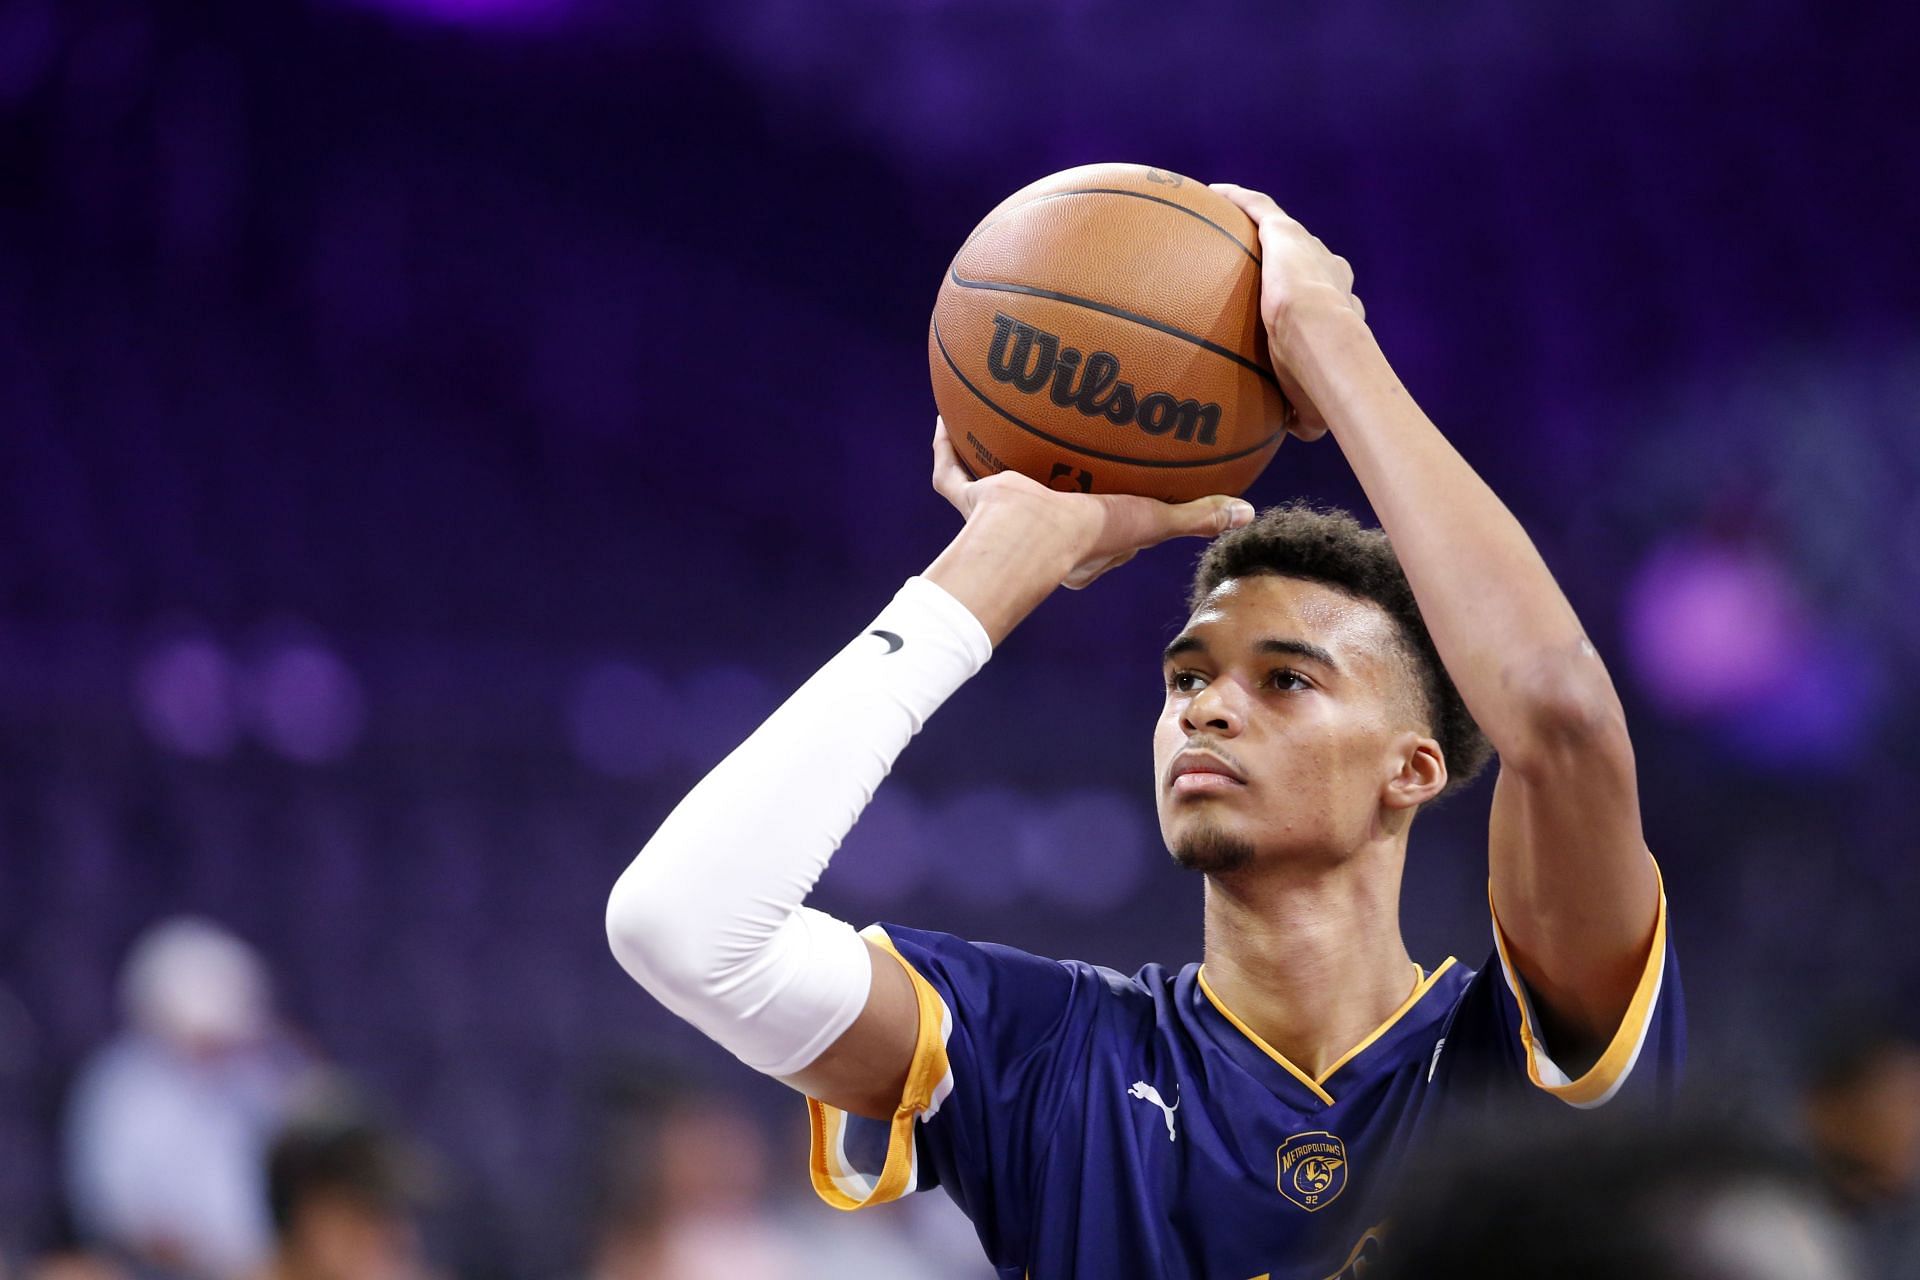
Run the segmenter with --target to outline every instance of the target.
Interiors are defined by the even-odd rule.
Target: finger
[[[1256,514],[1252,505],[1243,499],[1221,495],[1215,495],[1184,503],[1166,505],[1160,508],[1161,527],[1156,542],[1186,536],[1213,537],[1232,529],[1243,527],[1252,522]]]
[[[1356,293],[1350,296],[1351,305],[1358,316],[1364,323],[1366,310],[1361,299]]]
[[[932,484],[937,492],[957,507],[962,506],[961,492],[969,480],[958,459],[942,420],[938,415],[932,443],[933,461]]]
[[[1212,182],[1214,190],[1240,207],[1240,212],[1257,222],[1276,213],[1286,218],[1280,206],[1273,202],[1273,196],[1228,182]]]
[[[1299,422],[1289,428],[1289,432],[1296,438],[1308,443],[1318,440],[1328,433],[1328,428],[1325,424]]]
[[[1324,250],[1315,248],[1310,234],[1305,227],[1276,208],[1273,212],[1255,219],[1255,227],[1262,258],[1275,263],[1300,260],[1303,254],[1309,262],[1316,256],[1327,256]]]
[[[1273,201],[1273,196],[1227,182],[1215,182],[1212,189],[1234,203],[1246,217],[1253,219],[1256,226],[1269,217],[1281,212],[1281,206]]]
[[[1273,220],[1288,222],[1293,221],[1277,204],[1272,198],[1264,193],[1227,183],[1211,184],[1211,189],[1226,197],[1244,212],[1258,225]]]

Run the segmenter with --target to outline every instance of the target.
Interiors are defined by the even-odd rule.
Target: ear
[[[1393,746],[1399,768],[1387,781],[1382,791],[1382,803],[1390,809],[1402,810],[1415,808],[1437,797],[1445,788],[1449,777],[1444,757],[1436,740],[1410,732],[1401,735]]]

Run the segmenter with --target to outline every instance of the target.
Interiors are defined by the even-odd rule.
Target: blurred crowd
[[[0,1259],[0,1276],[30,1280],[429,1280],[466,1273],[514,1275],[511,1264],[474,1263],[469,1249],[435,1244],[472,1224],[474,1209],[454,1203],[459,1174],[275,1012],[268,968],[259,952],[220,926],[199,918],[174,918],[151,927],[134,944],[119,978],[124,1028],[89,1057],[69,1088],[63,1119],[64,1209],[59,1221],[4,1232],[31,1242],[23,1257]],[[772,1141],[752,1107],[674,1067],[636,1063],[609,1071],[582,1105],[591,1119],[578,1159],[586,1171],[575,1259],[551,1280],[703,1280],[746,1275],[782,1280],[868,1275],[949,1280],[986,1274],[959,1219],[913,1208],[852,1221],[798,1202],[807,1184],[800,1166],[779,1178],[771,1168]]]
[[[135,941],[119,975],[124,1027],[90,1056],[69,1088],[63,1119],[65,1214],[34,1229],[36,1248],[0,1263],[0,1276],[34,1280],[431,1280],[473,1269],[469,1252],[435,1245],[473,1220],[450,1203],[451,1170],[275,1012],[268,966],[253,947],[206,919],[176,918],[154,925]],[[1698,1277],[1888,1280],[1920,1276],[1920,1039],[1909,1025],[1857,1009],[1807,1041],[1794,1097],[1768,1115],[1713,1113],[1650,1129],[1630,1118],[1580,1130],[1516,1133],[1483,1126],[1448,1139],[1413,1169],[1390,1257],[1398,1274],[1426,1276]],[[956,1280],[988,1274],[959,1218],[935,1194],[862,1215],[829,1215],[795,1202],[805,1178],[770,1169],[775,1147],[754,1109],[718,1086],[666,1065],[634,1063],[606,1073],[587,1100],[576,1255],[567,1274],[583,1280],[705,1280],[746,1275],[778,1280],[865,1276]]]

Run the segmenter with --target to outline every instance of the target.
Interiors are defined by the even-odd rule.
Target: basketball
[[[928,337],[934,397],[960,461],[976,477],[1011,469],[1057,489],[1145,495],[1175,501],[1243,492],[1263,470],[1284,438],[1285,401],[1275,378],[1259,314],[1260,260],[1255,226],[1239,208],[1207,186],[1165,170],[1129,164],[1097,164],[1061,171],[1023,188],[992,210],[962,245],[939,289]]]

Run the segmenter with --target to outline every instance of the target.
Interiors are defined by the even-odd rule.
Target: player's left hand
[[[1252,522],[1255,510],[1245,500],[1222,494],[1177,504],[1135,495],[1087,494],[1054,490],[1027,476],[1007,470],[975,480],[963,468],[942,420],[937,418],[933,442],[933,487],[970,523],[979,518],[999,519],[1003,528],[1016,528],[1022,563],[1030,563],[1060,585],[1077,590],[1132,559],[1141,550],[1183,535],[1210,538]]]
[[[1326,423],[1294,375],[1294,337],[1318,313],[1349,311],[1364,322],[1365,308],[1355,291],[1353,266],[1286,213],[1267,194],[1221,182],[1211,187],[1244,211],[1256,224],[1262,251],[1261,314],[1279,380],[1296,412],[1288,431],[1304,440],[1316,439],[1327,431]]]

